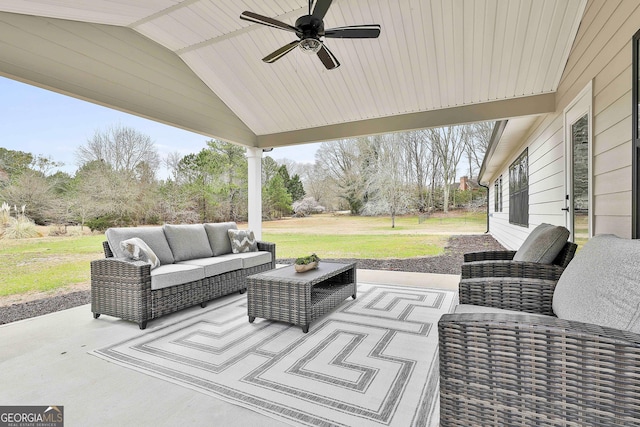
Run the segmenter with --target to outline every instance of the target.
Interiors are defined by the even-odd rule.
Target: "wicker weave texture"
[[[526,279],[514,277],[487,278],[476,278],[462,279],[459,284],[459,296],[461,304],[468,304],[540,314],[553,315],[552,304],[553,294],[558,280],[534,279]]]
[[[110,315],[138,323],[142,323],[151,317],[151,306],[150,302],[151,288],[150,268],[149,264],[140,261],[134,262],[127,262],[111,258],[91,263],[91,298],[92,312]]]
[[[473,252],[464,254],[464,262],[484,261],[507,260],[512,260],[516,253],[516,251],[485,251],[483,252]]]
[[[468,278],[489,277],[514,277],[553,280],[557,281],[565,268],[551,264],[544,264],[529,262],[519,262],[504,260],[495,260],[493,261],[478,261],[461,264],[461,277],[464,279]]]
[[[349,296],[355,297],[357,292],[356,277],[356,264],[337,264],[331,263],[331,268],[321,276],[315,276],[310,280],[304,279],[306,273],[302,273],[298,276],[292,276],[291,272],[293,266],[280,269],[282,274],[258,274],[247,277],[247,290],[248,314],[250,318],[258,317],[273,320],[282,321],[306,327],[313,321],[332,310]]]
[[[443,316],[439,322],[440,398],[440,426],[640,426],[640,335],[546,316],[483,314],[454,314]]]

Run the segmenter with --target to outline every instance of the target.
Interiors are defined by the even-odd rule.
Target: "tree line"
[[[468,125],[447,127],[342,140],[322,143],[316,154],[315,164],[296,169],[303,178],[306,192],[321,204],[334,208],[350,210],[353,214],[374,215],[390,215],[394,226],[395,216],[411,212],[428,213],[440,210],[446,213],[451,206],[480,206],[486,203],[486,192],[480,189],[461,191],[454,184],[459,175],[465,175],[470,179],[477,174],[488,146],[494,123],[484,122]],[[467,164],[463,172],[459,173],[461,164]]]
[[[81,224],[100,231],[112,226],[169,223],[184,223],[247,220],[247,160],[244,147],[217,140],[209,140],[200,152],[183,156],[175,152],[162,159],[149,136],[124,126],[112,126],[95,134],[75,151],[78,167],[74,175],[55,170],[62,164],[50,158],[0,147],[0,202],[13,207],[16,212],[24,206],[26,215],[38,224]],[[396,216],[408,212],[428,212],[439,209],[447,211],[452,204],[471,203],[474,195],[457,194],[458,200],[453,202],[451,187],[462,159],[468,162],[470,177],[478,170],[491,133],[491,123],[471,125],[325,142],[317,151],[314,164],[297,163],[286,159],[278,161],[267,155],[262,160],[263,217],[269,219],[291,214],[303,215],[326,210],[348,210],[356,214]],[[169,173],[165,179],[157,179],[162,165]]]

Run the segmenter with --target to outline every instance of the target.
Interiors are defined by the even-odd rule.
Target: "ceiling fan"
[[[280,48],[263,58],[263,62],[273,63],[298,46],[304,51],[311,54],[317,54],[324,66],[329,70],[339,67],[340,63],[322,41],[320,37],[333,38],[375,38],[379,37],[381,26],[376,24],[347,26],[325,29],[323,20],[333,0],[317,0],[312,12],[313,0],[309,0],[309,14],[299,17],[296,21],[294,27],[275,19],[264,16],[248,11],[242,12],[240,19],[296,33],[299,39]]]

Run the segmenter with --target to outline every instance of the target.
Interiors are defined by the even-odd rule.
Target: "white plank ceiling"
[[[342,64],[335,70],[327,71],[318,59],[296,49],[274,64],[262,63],[262,57],[296,38],[295,34],[239,20],[240,12],[249,10],[293,25],[297,17],[307,13],[306,0],[1,0],[0,11],[5,12],[128,28],[159,44],[179,57],[198,77],[255,135],[256,141],[262,136],[356,123],[365,124],[381,119],[553,93],[557,88],[587,0],[334,0],[324,20],[326,28],[363,24],[381,24],[382,32],[378,39],[358,40],[330,39],[325,42]],[[461,116],[461,121],[472,121],[474,116]]]

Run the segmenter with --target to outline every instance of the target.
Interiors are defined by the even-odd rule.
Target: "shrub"
[[[24,215],[21,215],[16,218],[10,218],[9,224],[4,230],[3,238],[8,239],[19,239],[26,238],[41,237],[40,233],[37,231],[35,223]]]
[[[10,213],[10,207],[6,202],[2,202],[4,203],[0,206],[0,228],[8,226],[11,218]]]
[[[86,224],[92,232],[96,231],[103,232],[108,228],[117,226],[115,216],[107,215],[108,216],[103,216],[91,219],[86,222]]]
[[[325,211],[325,208],[318,203],[313,197],[306,197],[300,201],[293,202],[293,209],[296,215],[302,217],[314,213],[321,213]]]

